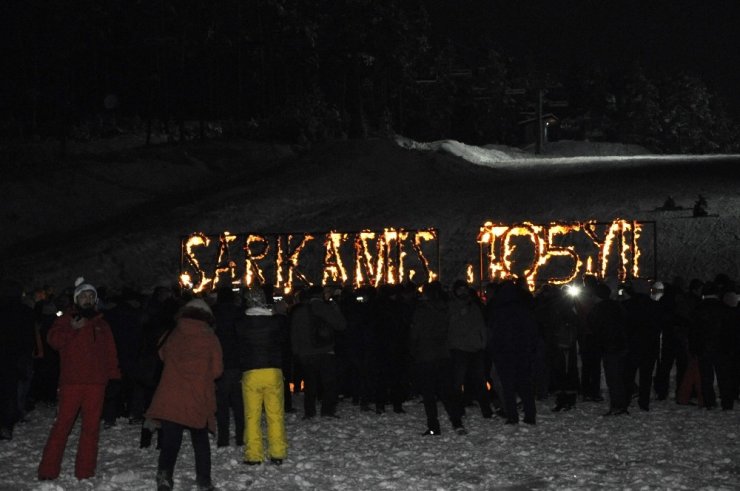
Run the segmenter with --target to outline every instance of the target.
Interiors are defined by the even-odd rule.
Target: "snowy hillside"
[[[656,222],[658,276],[709,277],[720,271],[739,277],[740,221],[740,156],[673,156],[633,155],[640,149],[622,145],[600,146],[591,157],[588,144],[565,142],[550,146],[544,156],[535,156],[517,149],[473,147],[452,141],[421,143],[400,139],[332,142],[307,150],[242,141],[191,143],[181,146],[132,147],[99,151],[79,149],[74,157],[51,166],[28,162],[11,162],[0,187],[3,197],[0,273],[33,286],[47,283],[63,288],[80,275],[114,288],[127,284],[147,289],[160,281],[178,281],[181,238],[197,230],[205,233],[347,231],[393,227],[412,229],[434,227],[440,231],[441,277],[444,283],[465,276],[467,264],[478,264],[476,236],[487,219],[499,223],[632,219]],[[709,217],[691,218],[691,208],[700,194],[707,199]],[[670,195],[683,210],[656,211]]]

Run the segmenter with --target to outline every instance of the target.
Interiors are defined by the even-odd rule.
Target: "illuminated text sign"
[[[480,281],[494,281],[511,278],[525,278],[531,290],[539,283],[565,284],[585,275],[592,275],[602,279],[614,276],[621,282],[629,277],[640,278],[644,244],[655,240],[654,222],[643,223],[629,220],[618,219],[608,223],[592,221],[563,223],[555,222],[545,225],[539,225],[527,222],[513,225],[497,224],[486,222],[480,229],[477,239],[480,249]],[[467,280],[471,281],[473,267],[469,266]],[[654,225],[646,231],[646,224]]]
[[[235,234],[224,232],[217,236],[196,232],[182,240],[180,285],[196,293],[211,290],[224,285],[235,287],[270,283],[276,288],[287,293],[295,287],[297,281],[304,285],[335,283],[350,284],[355,287],[366,285],[396,284],[409,280],[420,282],[432,281],[438,277],[439,254],[437,241],[438,235],[436,229],[414,230],[388,228],[378,231],[273,234]]]

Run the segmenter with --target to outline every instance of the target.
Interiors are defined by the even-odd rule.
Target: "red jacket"
[[[223,373],[222,349],[219,341],[213,330],[204,321],[188,318],[180,318],[177,325],[160,350],[160,357],[164,363],[163,373],[146,416],[150,418],[175,422],[191,428],[203,428],[207,426],[211,431],[215,431],[215,414],[216,410],[215,381]]]
[[[68,313],[55,320],[48,333],[47,338],[49,345],[60,353],[60,372],[59,385],[106,385],[110,379],[119,379],[121,375],[119,370],[116,347],[111,329],[100,313],[94,317],[87,320],[84,326],[78,329],[71,327],[72,315]]]

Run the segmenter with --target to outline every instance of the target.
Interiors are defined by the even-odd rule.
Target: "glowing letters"
[[[527,222],[514,225],[504,225],[487,222],[481,227],[477,240],[480,247],[480,281],[495,281],[512,278],[525,278],[531,291],[535,289],[538,283],[566,284],[583,275],[593,275],[603,280],[614,272],[620,282],[629,277],[639,277],[641,252],[638,244],[644,225],[636,221],[618,219],[604,225],[595,221],[564,223],[551,223],[547,225],[538,225]]]
[[[410,280],[420,283],[438,280],[440,264],[438,234],[436,229],[412,230],[388,228],[379,231],[273,234],[233,234],[227,231],[218,236],[210,236],[196,231],[181,242],[181,286],[196,293],[213,290],[224,285],[236,287],[270,283],[280,292],[290,293],[298,283],[308,286],[316,283],[350,285],[357,288],[367,285],[397,284]],[[655,245],[655,223],[617,219],[608,223],[592,221],[563,223],[557,222],[541,225],[525,222],[509,225],[486,222],[480,229],[477,237],[480,253],[479,282],[523,278],[531,290],[544,283],[567,284],[585,275],[592,275],[600,279],[615,277],[620,281],[640,277],[643,255],[640,245],[646,223],[653,223],[652,240]],[[465,277],[471,285],[475,279],[475,268],[468,264]]]
[[[322,284],[350,284],[355,287],[366,285],[396,284],[408,280],[431,281],[439,277],[431,267],[430,258],[435,256],[438,262],[437,230],[433,229],[413,230],[388,228],[381,231],[364,230],[354,233],[332,231],[322,234],[232,234],[226,231],[216,239],[201,232],[192,233],[181,242],[181,265],[180,286],[196,293],[213,290],[227,282],[232,287],[266,283],[268,277],[273,277],[272,286],[285,293],[291,292],[299,281],[303,285],[313,285],[312,277]],[[213,251],[212,243],[218,243],[218,251]]]

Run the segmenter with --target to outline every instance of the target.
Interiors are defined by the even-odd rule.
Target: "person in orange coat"
[[[47,337],[49,345],[60,353],[60,364],[58,413],[49,435],[38,470],[38,480],[53,480],[59,476],[64,452],[69,434],[79,413],[81,413],[81,428],[75,465],[75,475],[79,480],[94,477],[97,463],[100,422],[106,386],[109,380],[120,378],[115,342],[110,328],[96,309],[98,291],[81,277],[76,280],[73,298],[74,304],[70,310],[55,321],[49,330]]]
[[[195,455],[196,479],[199,490],[212,490],[210,447],[208,431],[216,432],[216,406],[215,381],[223,373],[222,348],[213,329],[214,317],[208,304],[203,299],[192,299],[177,313],[177,323],[160,349],[159,354],[165,365],[151,404],[146,413],[146,418],[161,421],[160,443],[161,449],[158,462],[157,482],[158,490],[172,490],[174,469],[185,429],[189,430]]]

